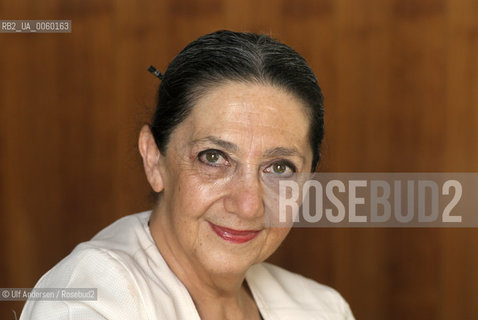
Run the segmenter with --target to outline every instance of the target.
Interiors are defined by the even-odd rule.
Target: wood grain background
[[[321,171],[461,172],[478,171],[478,2],[474,0],[241,0],[149,0],[145,1],[43,0],[0,0],[0,19],[72,19],[72,34],[0,34],[0,287],[32,287],[41,275],[72,250],[76,244],[89,239],[99,230],[119,217],[151,208],[151,200],[136,148],[138,130],[151,114],[158,81],[145,70],[152,63],[163,70],[178,51],[197,36],[220,29],[229,29],[267,33],[292,46],[306,58],[316,73],[326,97],[326,139]],[[349,302],[357,319],[478,319],[478,229],[295,229],[273,258],[273,262],[337,288]],[[20,312],[23,303],[0,302],[0,319],[14,319],[13,311]]]

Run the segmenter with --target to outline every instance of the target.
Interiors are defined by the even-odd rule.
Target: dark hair
[[[185,47],[172,61],[164,74],[159,88],[157,105],[151,128],[156,144],[161,152],[165,154],[170,135],[177,125],[181,123],[189,114],[196,101],[210,88],[226,81],[255,82],[269,84],[285,90],[293,94],[304,103],[310,118],[309,138],[313,153],[312,170],[315,170],[320,158],[320,147],[324,134],[323,111],[323,97],[315,75],[302,57],[290,47],[277,41],[266,35],[225,31],[218,31],[200,37]]]

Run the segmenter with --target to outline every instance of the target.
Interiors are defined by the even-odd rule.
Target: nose
[[[264,216],[264,193],[259,174],[256,173],[252,170],[243,170],[239,173],[230,182],[229,191],[224,198],[224,207],[227,212],[238,215],[242,219],[249,219],[259,218]]]

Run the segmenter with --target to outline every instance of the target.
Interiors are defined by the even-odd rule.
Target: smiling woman
[[[313,281],[263,262],[275,251],[291,228],[269,228],[266,223],[268,178],[289,178],[295,173],[309,172],[317,166],[323,131],[322,95],[314,75],[303,59],[289,47],[263,35],[221,31],[201,37],[183,49],[171,63],[164,75],[159,91],[158,102],[152,125],[142,127],[139,138],[139,147],[147,179],[158,197],[154,210],[123,218],[102,231],[90,241],[80,245],[40,280],[36,287],[87,287],[98,288],[98,299],[94,301],[28,301],[21,319],[339,319],[353,319],[348,305],[336,291]]]

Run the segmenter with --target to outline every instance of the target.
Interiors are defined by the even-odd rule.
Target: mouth
[[[209,224],[215,233],[221,238],[225,240],[230,242],[239,244],[247,242],[255,238],[262,230],[237,230],[219,226],[209,222]]]

